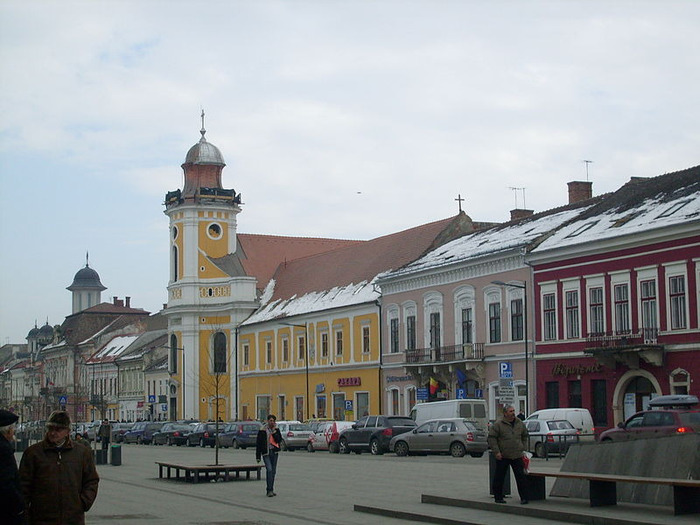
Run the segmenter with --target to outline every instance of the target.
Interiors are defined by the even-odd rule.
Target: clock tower
[[[187,151],[183,165],[184,181],[182,189],[168,192],[165,198],[165,214],[169,217],[170,273],[166,314],[168,319],[170,388],[169,405],[171,419],[233,419],[236,414],[235,332],[237,327],[257,306],[256,278],[246,276],[238,259],[236,238],[237,216],[241,211],[241,195],[233,189],[225,189],[222,184],[222,173],[226,165],[219,149],[207,141],[202,111],[201,139]]]

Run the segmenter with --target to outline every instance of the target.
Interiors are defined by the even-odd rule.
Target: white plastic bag
[[[523,452],[523,456],[522,457],[524,469],[524,473],[527,474],[529,473],[530,461],[533,455],[531,452],[525,451],[527,452]]]

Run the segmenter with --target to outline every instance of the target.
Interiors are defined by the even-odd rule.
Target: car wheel
[[[168,446],[172,446],[172,442],[171,438],[167,438],[167,444]]]
[[[470,456],[474,458],[478,458],[483,457],[484,453],[482,452],[472,452],[474,453],[470,453]]]
[[[143,445],[143,440],[141,436],[140,435],[137,439],[137,444],[141,445],[142,443]]]
[[[200,438],[199,443],[200,447],[203,448],[205,447],[205,443],[203,438]]]
[[[397,456],[407,456],[409,452],[409,448],[407,443],[404,441],[398,441],[394,446],[394,450]]]
[[[466,449],[464,445],[460,442],[455,442],[450,445],[450,454],[454,457],[463,457],[466,453]]]
[[[600,443],[605,442],[612,442],[612,439],[608,437],[601,439]]]
[[[345,454],[349,454],[350,452],[349,445],[348,447],[347,439],[343,438],[342,437],[339,441],[339,453]]]
[[[337,442],[331,442],[329,445],[329,452],[332,453],[338,453],[339,451],[339,447]]]
[[[534,450],[534,454],[536,457],[543,458],[545,457],[545,453],[544,444],[540,442],[539,442],[535,444]]]
[[[239,449],[240,447],[237,441],[237,440],[234,439],[232,442],[232,445],[234,449]]]
[[[312,444],[312,443],[309,442],[307,445],[307,451],[310,452],[315,452],[315,450]]]
[[[370,441],[370,451],[372,455],[382,455],[383,451],[380,446],[379,441],[375,438]]]

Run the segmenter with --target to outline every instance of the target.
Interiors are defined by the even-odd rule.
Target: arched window
[[[177,336],[173,333],[170,338],[170,354],[169,358],[170,372],[175,375],[178,371],[177,353],[178,347]]]
[[[178,273],[179,271],[178,264],[178,250],[177,246],[172,246],[172,278],[173,282],[177,282],[179,277]]]
[[[226,335],[221,332],[217,332],[214,336],[214,353],[213,372],[216,374],[222,374],[227,372],[227,364],[226,360],[227,352],[227,346]]]

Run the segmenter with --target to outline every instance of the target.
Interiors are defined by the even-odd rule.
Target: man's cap
[[[70,428],[71,423],[69,414],[65,411],[55,411],[51,413],[46,424],[47,427]]]
[[[19,417],[14,413],[4,409],[0,409],[0,427],[8,426],[18,421]]]

